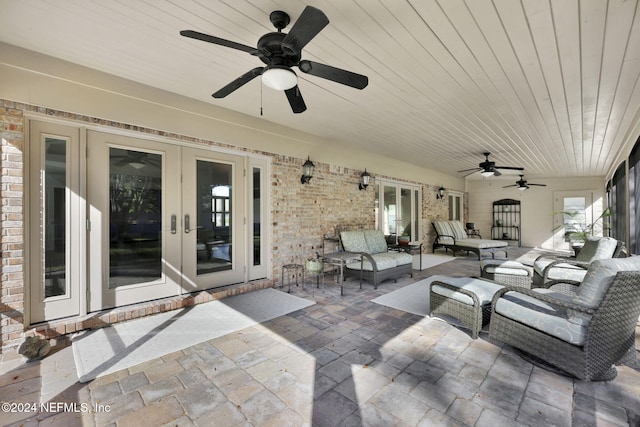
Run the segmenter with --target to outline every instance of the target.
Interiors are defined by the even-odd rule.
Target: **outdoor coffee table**
[[[323,261],[332,266],[339,267],[339,274],[338,279],[340,283],[341,291],[341,296],[345,295],[344,294],[343,288],[344,286],[344,269],[347,264],[351,262],[362,262],[362,257],[359,253],[345,252],[336,252],[322,255],[321,257]],[[362,288],[362,273],[361,271],[360,284],[360,288]]]

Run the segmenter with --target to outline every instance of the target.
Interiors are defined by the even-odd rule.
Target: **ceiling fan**
[[[489,155],[492,153],[486,152],[482,153],[485,157],[485,161],[479,163],[478,167],[459,171],[457,172],[472,172],[464,176],[465,177],[479,171],[481,175],[485,177],[494,176],[500,176],[503,174],[497,169],[510,170],[524,170],[524,167],[502,166],[496,166],[494,161],[489,161]]]
[[[301,59],[301,50],[330,22],[321,10],[310,6],[306,6],[299,18],[293,25],[288,34],[281,31],[291,22],[288,14],[282,11],[275,11],[270,14],[270,21],[278,31],[265,34],[258,41],[256,48],[195,31],[189,30],[180,31],[181,35],[187,37],[243,51],[258,57],[267,66],[254,68],[236,79],[213,94],[213,98],[223,98],[258,76],[262,76],[262,82],[269,87],[278,90],[284,90],[291,107],[294,113],[301,113],[306,110],[306,106],[297,84],[297,76],[291,67],[297,67],[304,73],[329,80],[359,89],[365,88],[368,84],[368,78],[363,75],[312,61]]]
[[[524,175],[518,175],[520,176],[520,180],[516,181],[516,183],[512,185],[505,186],[502,188],[516,187],[520,190],[526,190],[532,186],[546,186],[546,184],[539,184],[529,183],[525,180],[523,179]]]

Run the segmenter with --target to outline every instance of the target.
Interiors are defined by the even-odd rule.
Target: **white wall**
[[[502,199],[513,199],[521,201],[522,246],[553,249],[552,235],[553,237],[554,192],[563,191],[594,191],[594,204],[598,204],[594,211],[602,211],[605,201],[605,182],[604,177],[566,178],[541,179],[525,177],[527,181],[533,183],[546,184],[546,187],[532,187],[524,191],[519,190],[514,187],[505,189],[503,186],[514,184],[519,178],[516,174],[507,176],[486,178],[479,180],[468,180],[466,188],[469,194],[469,215],[468,222],[474,222],[481,231],[483,238],[490,238],[490,231],[493,220],[492,216],[493,202]]]

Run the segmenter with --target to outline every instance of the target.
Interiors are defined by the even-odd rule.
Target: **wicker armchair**
[[[576,258],[559,256],[541,255],[534,261],[533,270],[533,287],[550,287],[548,282],[557,281],[569,281],[578,283],[582,281],[589,267],[590,263],[598,259],[616,258],[620,255],[624,246],[622,242],[610,237],[590,237],[585,243],[583,248]]]
[[[520,288],[506,287],[497,292],[492,301],[492,310],[490,326],[490,337],[508,344],[548,363],[577,378],[584,380],[612,380],[616,375],[615,366],[634,346],[636,324],[640,315],[640,257],[596,260],[590,265],[584,280],[578,288],[577,295],[572,296],[543,289],[532,290]]]

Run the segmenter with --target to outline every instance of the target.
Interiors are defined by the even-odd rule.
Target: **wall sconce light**
[[[315,166],[310,160],[308,156],[308,160],[303,164],[303,174],[301,178],[301,183],[304,184],[309,184],[310,181],[312,177],[313,171]]]
[[[370,174],[366,171],[366,167],[365,170],[361,175],[361,179],[359,185],[359,190],[366,190],[367,186],[368,187],[370,180]]]
[[[445,194],[445,188],[443,188],[442,186],[437,190],[437,194],[436,198],[439,199],[443,199]]]

